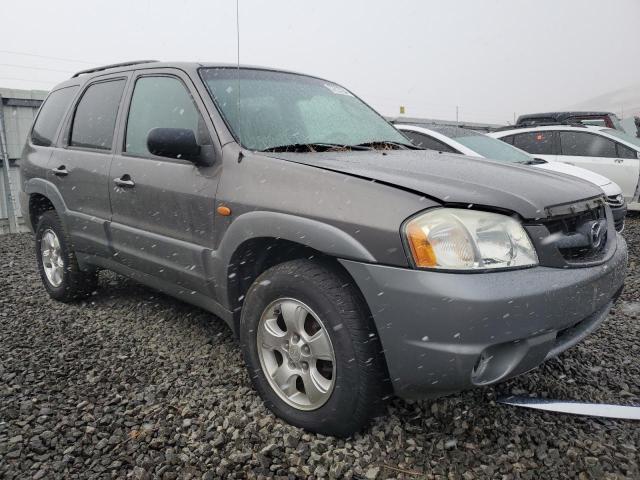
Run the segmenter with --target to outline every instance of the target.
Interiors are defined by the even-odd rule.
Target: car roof
[[[139,60],[95,67],[77,72],[69,79],[62,82],[55,86],[52,90],[56,90],[62,88],[74,85],[81,85],[97,77],[110,74],[137,70],[167,68],[173,68],[182,70],[188,73],[196,73],[199,68],[234,68],[269,71],[293,74],[314,78],[332,83],[336,83],[325,79],[304,73],[282,69],[255,65],[239,64],[219,62],[179,62],[148,60]]]
[[[557,112],[550,112],[542,113],[526,114],[518,116],[517,124],[527,120],[535,119],[543,117],[556,119],[554,120],[561,121],[573,116],[599,116],[612,115],[612,112],[598,111],[561,111]]]
[[[502,130],[494,132],[491,132],[487,135],[499,138],[520,133],[525,133],[539,131],[582,131],[600,131],[609,129],[608,127],[594,126],[586,126],[588,125],[580,126],[567,125],[562,124],[562,125],[531,126],[529,127],[515,127],[511,129]]]

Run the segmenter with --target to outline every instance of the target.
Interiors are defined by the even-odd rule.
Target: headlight
[[[439,208],[427,212],[407,222],[404,227],[404,233],[415,264],[419,268],[429,268],[459,270],[489,269],[496,268],[518,268],[537,265],[538,261],[535,250],[527,234],[521,224],[509,216],[488,212],[451,208]]]

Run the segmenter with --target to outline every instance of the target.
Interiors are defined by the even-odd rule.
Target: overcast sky
[[[242,63],[279,67],[322,76],[348,87],[384,114],[397,115],[402,104],[410,116],[453,119],[458,104],[461,120],[506,123],[516,114],[564,108],[612,90],[640,83],[640,0],[522,0],[443,0],[439,1],[399,0],[326,0],[313,2],[296,0],[240,0],[240,59]],[[0,45],[0,87],[47,89],[77,70],[91,66],[134,59],[189,60],[236,62],[236,0],[37,0],[2,0],[3,41]],[[26,53],[39,56],[19,55],[11,52]]]

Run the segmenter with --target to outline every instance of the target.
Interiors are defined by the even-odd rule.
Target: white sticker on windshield
[[[325,87],[327,88],[335,94],[350,96],[354,96],[351,93],[344,88],[338,85],[324,83]]]

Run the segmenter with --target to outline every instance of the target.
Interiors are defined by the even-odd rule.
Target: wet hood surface
[[[513,211],[527,219],[541,218],[547,216],[545,208],[577,201],[602,195],[602,191],[592,183],[577,178],[533,168],[494,161],[480,160],[461,155],[441,153],[429,150],[391,150],[387,151],[325,152],[315,153],[262,153],[276,158],[383,182],[422,194],[446,204],[472,204],[476,206],[487,206]]]

